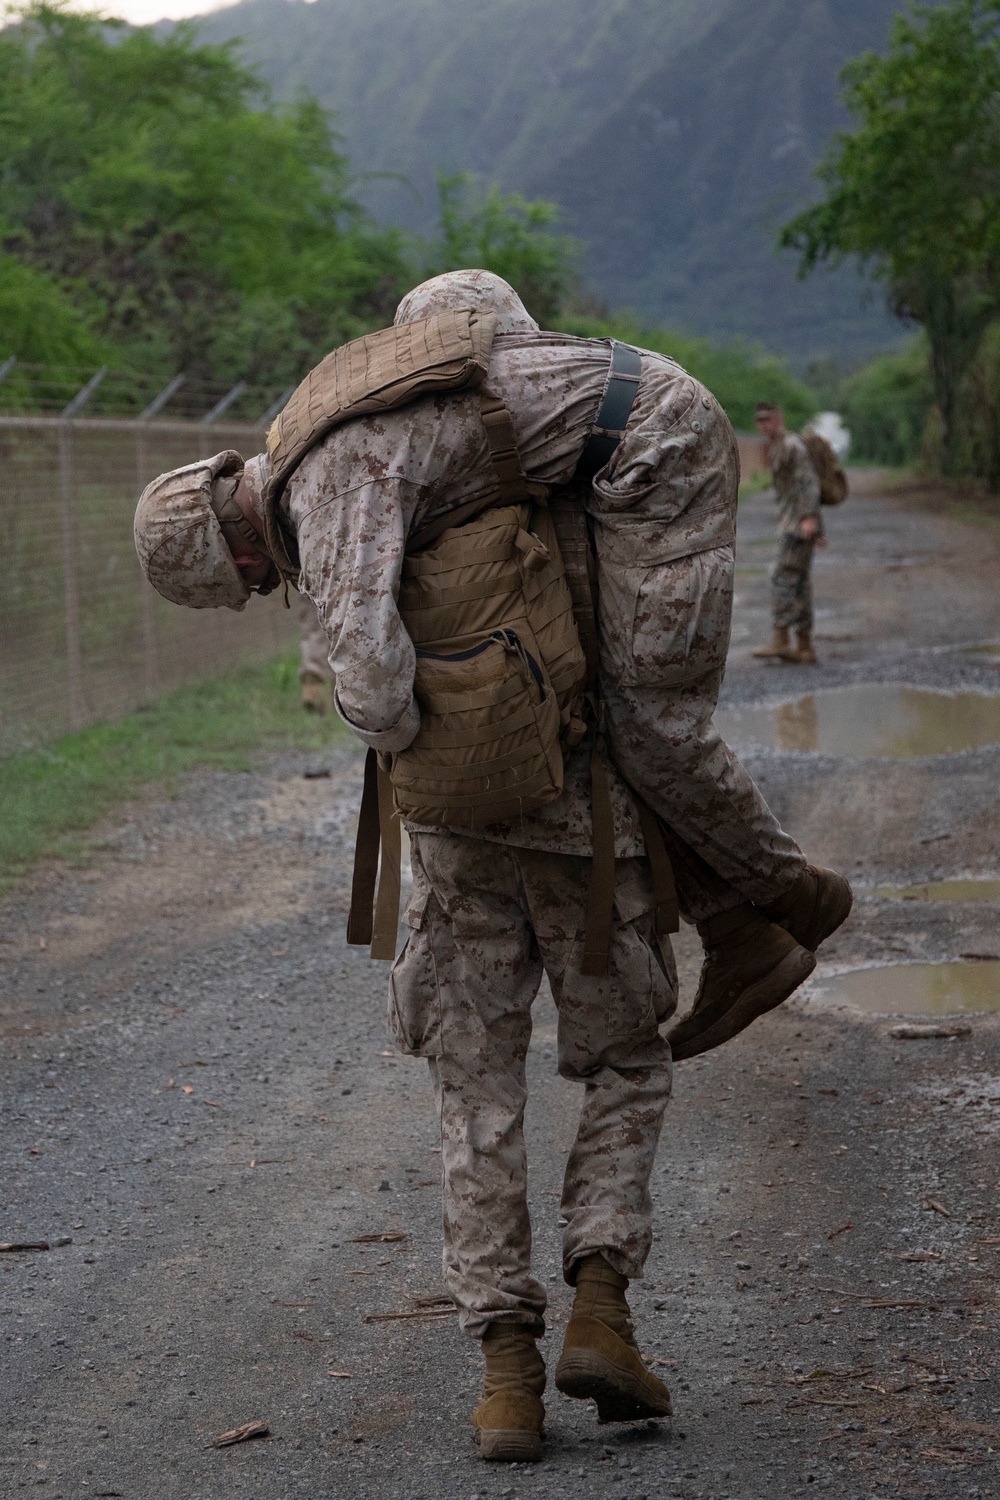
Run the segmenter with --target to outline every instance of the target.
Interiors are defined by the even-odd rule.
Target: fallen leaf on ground
[[[38,946],[40,951],[45,951],[47,946],[46,940],[44,937],[40,937]]]
[[[194,1091],[193,1086],[182,1086],[182,1092],[187,1095],[191,1095]]]
[[[925,1198],[921,1200],[922,1206],[929,1210],[937,1212],[946,1217],[951,1217],[950,1211],[938,1200],[931,1198]]]
[[[216,1108],[221,1107],[217,1101],[216,1101],[206,1099],[202,1101],[206,1106]]]
[[[224,1432],[213,1439],[211,1446],[218,1448],[232,1445],[257,1438],[264,1438],[269,1436],[269,1427],[266,1421],[252,1421],[241,1426]]]
[[[944,1258],[942,1253],[928,1250],[911,1251],[894,1253],[894,1258],[910,1262],[940,1261]]]
[[[409,1236],[407,1231],[398,1230],[364,1235],[351,1239],[350,1243],[394,1243],[406,1240]]]
[[[0,1252],[41,1251],[48,1251],[50,1246],[48,1241],[38,1241],[36,1242],[0,1242]]]
[[[346,1379],[352,1378],[351,1373],[346,1371],[330,1370],[327,1373],[331,1378]]]
[[[679,1362],[674,1359],[668,1359],[655,1356],[651,1356],[646,1359],[647,1366],[656,1366],[668,1368],[675,1368]]]
[[[1000,1245],[1000,1235],[977,1240],[975,1243],[982,1245]]]
[[[176,1088],[175,1079],[171,1077],[168,1080],[166,1086],[168,1089],[172,1089]]]

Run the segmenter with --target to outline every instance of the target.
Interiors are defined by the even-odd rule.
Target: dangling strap
[[[583,484],[555,491],[550,498],[549,506],[573,602],[574,615],[587,663],[586,691],[595,713],[596,725],[591,767],[593,836],[591,885],[588,896],[583,975],[598,976],[606,973],[612,927],[612,908],[615,886],[613,817],[610,800],[602,710],[599,694],[599,641],[596,609],[597,571],[585,510],[585,492]],[[679,931],[679,910],[673,870],[658,818],[632,788],[649,861],[655,901],[655,924],[658,935]]]
[[[356,838],[350,909],[347,930],[347,943],[351,945],[367,945],[371,943],[373,931],[373,912],[380,843],[379,791],[378,784],[379,771],[377,753],[374,749],[369,749],[366,756],[362,799]]]
[[[656,905],[654,919],[657,935],[667,935],[678,932],[680,924],[679,906],[673,869],[663,836],[659,819],[645,801],[633,791],[633,797],[635,801],[649,861]]]
[[[378,800],[381,847],[381,861],[370,954],[372,959],[395,959],[396,951],[400,896],[401,828],[399,819],[394,814],[391,778],[388,772],[379,765],[378,774]]]
[[[394,816],[391,779],[387,771],[380,766],[377,752],[370,748],[366,756],[363,792],[356,839],[350,910],[347,929],[347,943],[351,945],[369,945],[372,959],[395,959],[400,891],[401,833],[399,820]],[[376,876],[379,891],[376,899]]]

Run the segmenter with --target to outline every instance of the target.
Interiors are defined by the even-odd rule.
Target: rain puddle
[[[715,719],[722,737],[738,746],[750,743],[788,751],[817,751],[834,756],[888,758],[941,755],[1000,742],[1000,696],[968,692],[950,693],[901,685],[867,683],[825,690],[776,706],[720,710]]]
[[[901,887],[884,886],[874,889],[871,894],[879,897],[891,899],[967,902],[1000,901],[1000,880],[985,878],[965,878]]]
[[[811,987],[814,998],[821,1003],[847,1006],[868,1013],[874,1013],[942,1017],[962,1014],[1000,1011],[1000,959],[979,962],[909,963],[857,970],[816,981]]]

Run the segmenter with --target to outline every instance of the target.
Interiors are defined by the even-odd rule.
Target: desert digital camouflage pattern
[[[817,518],[822,532],[822,516],[820,483],[803,440],[796,434],[786,432],[768,445],[768,461],[771,469],[778,510],[778,529],[780,534],[797,536],[801,521],[808,517]]]
[[[564,1270],[596,1250],[629,1279],[641,1276],[651,1242],[650,1176],[671,1084],[670,1051],[657,1030],[676,1005],[676,978],[669,943],[653,935],[653,897],[645,860],[622,860],[617,871],[616,918],[607,977],[598,979],[579,976],[588,864],[579,858],[532,850],[498,848],[478,838],[419,832],[412,840],[414,883],[408,913],[409,939],[391,974],[389,1027],[401,1052],[428,1057],[440,1113],[444,1191],[444,1275],[466,1333],[481,1338],[490,1321],[507,1321],[543,1331],[546,1291],[532,1275],[523,1120],[526,1099],[525,1060],[531,1033],[531,1006],[545,971],[559,1012],[557,1049],[559,1074],[582,1085],[582,1108],[562,1194]]]
[[[441,274],[426,281],[407,293],[398,306],[393,323],[398,326],[450,310],[467,308],[497,314],[497,333],[537,332],[540,326],[527,312],[519,296],[507,282],[493,273],[478,268]]]
[[[134,519],[135,548],[143,574],[158,592],[173,602],[191,608],[228,608],[242,611],[251,595],[238,571],[212,508],[213,490],[218,483],[233,488],[244,466],[241,456],[232,449],[157,477],[142,491]]]
[[[723,904],[775,899],[800,874],[805,859],[782,831],[748,775],[711,726],[729,639],[738,468],[735,440],[725,415],[705,389],[667,358],[644,352],[639,392],[624,439],[611,462],[594,482],[590,504],[598,551],[604,688],[608,696],[615,752],[626,774],[678,832],[712,862],[718,852],[724,877],[734,883]],[[493,478],[476,394],[429,397],[378,418],[360,418],[334,433],[307,456],[290,482],[286,502],[302,560],[302,586],[316,604],[329,638],[340,712],[364,741],[385,752],[406,748],[418,730],[419,712],[413,693],[415,653],[395,605],[403,556],[410,531],[489,486]],[[602,395],[609,361],[607,343],[545,333],[497,336],[488,383],[509,405],[526,474],[548,484],[565,483],[573,473]],[[588,796],[564,798],[486,835],[504,842],[578,855],[591,852]],[[618,785],[619,855],[641,850],[626,839],[628,799]],[[578,754],[566,774],[586,781],[586,756]]]
[[[799,631],[811,631],[814,617],[812,579],[811,573],[815,543],[813,539],[806,540],[783,532],[779,538],[778,553],[771,572],[771,598],[773,619],[776,626],[794,628]]]

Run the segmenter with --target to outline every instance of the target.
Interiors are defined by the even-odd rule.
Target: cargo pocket
[[[547,805],[561,793],[563,782],[560,708],[531,633],[502,627],[463,650],[441,652],[418,646],[414,692],[421,708],[421,728],[411,745],[393,758],[392,776],[397,812],[420,825],[473,829]]]
[[[728,545],[652,566],[633,566],[601,560],[599,604],[603,664],[611,682],[624,686],[682,685],[696,680],[726,663],[731,627],[734,554]]]
[[[389,990],[388,1027],[390,1036],[399,1051],[410,1056],[441,1057],[441,1007],[437,968],[430,929],[432,916],[429,910],[434,899],[432,892],[425,885],[416,883],[406,914],[408,933],[405,944],[390,973]]]
[[[676,1009],[677,999],[676,969],[669,939],[656,936],[654,916],[655,899],[646,861],[629,859],[616,862],[615,912],[618,919],[613,937],[609,963],[610,988],[607,1019],[608,1034],[612,1039],[631,1037],[638,1033],[652,1034]]]

